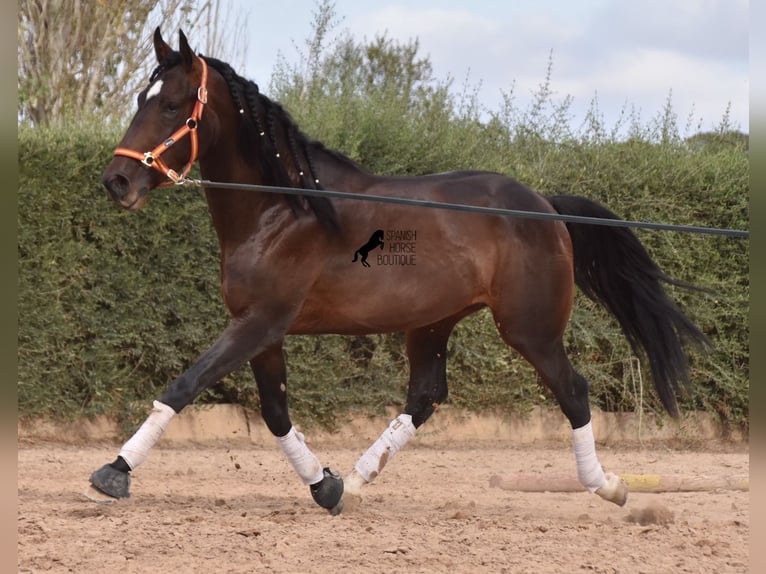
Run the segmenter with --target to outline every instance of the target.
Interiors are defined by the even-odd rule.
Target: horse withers
[[[589,407],[588,382],[571,365],[562,338],[570,316],[576,283],[586,295],[605,306],[617,319],[635,352],[647,358],[660,401],[671,414],[677,414],[676,389],[689,379],[685,342],[705,343],[705,337],[666,295],[662,283],[677,283],[661,272],[633,233],[627,229],[343,200],[218,188],[213,183],[204,192],[220,248],[222,297],[231,316],[228,326],[191,367],[168,386],[141,427],[124,445],[115,460],[92,473],[91,486],[113,498],[130,496],[130,473],[144,462],[172,418],[202,392],[248,360],[260,395],[262,418],[317,503],[335,514],[378,475],[447,397],[447,342],[458,321],[482,308],[489,307],[500,337],[533,365],[571,423],[577,476],[585,489],[622,506],[628,490],[617,475],[604,472],[597,457]],[[158,65],[138,99],[138,109],[102,179],[112,199],[126,209],[141,209],[153,188],[182,180],[197,160],[204,180],[308,189],[321,189],[530,211],[617,219],[615,214],[589,199],[563,195],[546,197],[497,172],[461,171],[416,177],[374,176],[349,158],[304,135],[285,110],[221,60],[195,55],[181,31],[178,52],[171,49],[157,29],[153,39]],[[322,465],[290,421],[283,341],[288,334],[357,334],[404,332],[410,373],[405,407],[344,477]],[[368,251],[384,247],[381,232],[404,229],[413,231],[411,265],[387,265],[366,261]]]

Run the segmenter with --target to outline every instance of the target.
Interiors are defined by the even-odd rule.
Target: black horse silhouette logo
[[[380,229],[374,232],[367,243],[366,243],[356,250],[352,262],[356,262],[358,257],[361,255],[361,264],[366,267],[371,267],[367,262],[368,253],[378,247],[382,250],[384,247],[384,243],[383,239],[384,235],[384,231]]]

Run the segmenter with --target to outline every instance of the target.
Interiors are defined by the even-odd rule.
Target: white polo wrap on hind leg
[[[586,425],[573,430],[573,445],[577,468],[578,480],[592,493],[606,484],[605,474],[596,454],[594,437],[590,420]]]
[[[165,404],[155,400],[153,403],[153,408],[150,414],[146,420],[134,435],[123,446],[119,454],[133,470],[147,459],[151,449],[156,443],[166,429],[170,421],[176,414],[175,410],[171,407]]]
[[[281,437],[276,437],[281,448],[290,463],[303,482],[307,485],[315,484],[321,481],[324,477],[322,465],[317,458],[309,449],[306,445],[304,435],[298,431],[293,426],[287,434]]]
[[[388,427],[366,452],[358,460],[354,468],[368,483],[375,479],[385,466],[404,446],[415,434],[416,429],[412,422],[411,415],[401,414],[390,423]]]

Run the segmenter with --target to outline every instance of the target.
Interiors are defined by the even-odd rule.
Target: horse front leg
[[[273,311],[266,313],[252,313],[245,318],[235,318],[210,348],[186,371],[172,382],[159,399],[154,401],[152,410],[147,419],[131,438],[123,446],[114,462],[108,463],[91,474],[90,483],[97,490],[113,498],[124,498],[130,496],[130,473],[145,461],[153,447],[161,437],[171,419],[198,396],[201,392],[215,384],[250,358],[282,339],[289,323],[285,317],[275,317]]]
[[[333,515],[339,514],[342,508],[343,482],[339,475],[328,468],[322,466],[319,460],[307,446],[303,434],[298,431],[290,420],[287,401],[287,379],[283,348],[281,341],[249,361],[259,390],[262,418],[277,441],[285,456],[305,485],[309,486],[312,497],[317,504],[326,509]]]

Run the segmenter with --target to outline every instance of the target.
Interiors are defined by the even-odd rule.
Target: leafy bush
[[[78,415],[122,411],[156,393],[182,371],[226,323],[216,278],[217,252],[202,194],[182,190],[154,194],[152,207],[133,217],[113,206],[101,186],[100,176],[120,135],[114,130],[104,133],[95,129],[23,130],[20,134],[20,175],[18,241],[19,270],[19,407],[22,414]]]
[[[156,191],[144,211],[131,215],[112,205],[101,188],[100,175],[121,132],[117,128],[73,127],[19,131],[20,186],[18,200],[19,308],[18,393],[20,414],[71,417],[113,412],[128,423],[205,349],[223,329],[227,315],[219,296],[217,247],[201,192],[185,190]],[[594,198],[625,218],[743,229],[748,227],[748,160],[745,140],[730,135],[724,120],[714,137],[681,138],[670,105],[645,125],[628,115],[624,128],[603,126],[594,103],[592,116],[578,133],[568,124],[568,100],[553,101],[549,72],[529,110],[516,110],[511,94],[500,111],[481,110],[470,90],[455,97],[448,83],[432,79],[427,60],[417,59],[417,45],[400,46],[382,37],[365,46],[348,37],[330,52],[316,51],[314,74],[304,78],[295,69],[281,68],[272,81],[273,91],[307,133],[380,173],[417,174],[464,168],[495,170],[513,176],[544,193],[568,193]],[[682,401],[682,408],[711,410],[732,425],[747,425],[749,376],[748,331],[748,241],[665,232],[636,232],[663,269],[673,277],[713,290],[714,295],[671,289],[671,293],[715,344],[710,355],[691,355],[693,384]],[[335,336],[289,338],[287,348],[292,411],[296,422],[332,426],[348,411],[379,412],[388,405],[402,405],[406,391],[407,367],[400,334],[351,338]],[[554,404],[530,367],[502,343],[485,311],[460,323],[449,344],[450,403],[472,410],[524,411],[534,404]],[[592,402],[605,410],[629,411],[660,408],[615,322],[604,311],[578,294],[566,342],[575,366],[590,380]],[[259,408],[249,369],[241,369],[207,392],[199,401],[240,403]]]

